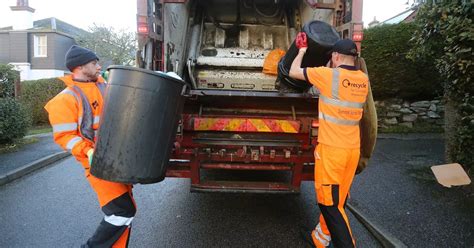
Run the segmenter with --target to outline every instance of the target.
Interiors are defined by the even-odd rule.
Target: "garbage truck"
[[[285,91],[280,76],[261,72],[266,58],[275,49],[288,50],[297,34],[307,22],[320,21],[331,25],[341,38],[352,38],[359,47],[363,37],[362,0],[141,0],[137,0],[137,24],[138,48],[136,63],[138,67],[154,71],[173,72],[180,76],[187,84],[184,107],[178,124],[176,137],[165,177],[190,178],[191,191],[206,192],[299,193],[302,181],[313,181],[314,161],[314,149],[317,143],[318,127],[318,96],[310,89],[302,91]]]

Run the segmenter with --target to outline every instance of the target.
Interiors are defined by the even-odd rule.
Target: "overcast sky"
[[[68,23],[86,30],[94,23],[113,27],[117,29],[127,29],[134,32],[136,28],[136,0],[41,0],[29,0],[29,5],[36,10],[33,16],[33,20],[37,20],[51,17],[55,17]],[[376,16],[377,20],[382,21],[394,16],[407,8],[405,4],[408,0],[364,0],[363,15],[363,20],[366,26]],[[12,25],[11,11],[9,7],[16,5],[16,0],[0,0],[0,27],[3,27]]]

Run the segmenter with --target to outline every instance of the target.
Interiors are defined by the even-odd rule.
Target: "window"
[[[47,57],[47,36],[45,35],[34,35],[34,56],[37,57]]]

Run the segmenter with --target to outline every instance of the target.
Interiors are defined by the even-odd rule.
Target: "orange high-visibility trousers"
[[[136,212],[136,207],[132,192],[132,185],[107,181],[96,177],[91,174],[87,165],[85,173],[86,177],[94,191],[96,192],[100,206],[105,215],[104,219],[100,223],[92,237],[81,247],[114,247],[121,248],[128,247],[129,237],[130,236],[131,224]]]
[[[314,243],[319,247],[327,246],[331,239],[335,247],[355,247],[355,242],[351,230],[347,216],[344,210],[347,198],[356,170],[360,154],[360,149],[339,148],[326,145],[319,143],[315,150],[315,186],[318,205],[321,211],[320,222],[311,235]]]

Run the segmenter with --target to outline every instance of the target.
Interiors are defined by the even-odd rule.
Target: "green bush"
[[[364,39],[362,43],[362,55],[365,59],[369,71],[372,88],[375,99],[380,100],[391,98],[400,98],[408,100],[418,100],[433,99],[434,97],[442,95],[442,89],[438,73],[434,65],[434,61],[427,59],[419,59],[414,61],[407,58],[407,54],[410,50],[412,45],[410,41],[415,30],[415,26],[410,23],[400,23],[402,24],[378,26],[364,30]]]
[[[60,92],[65,88],[65,84],[60,79],[56,78],[49,78],[47,79],[25,81],[22,82],[22,93],[21,100],[22,102],[31,114],[33,124],[36,125],[46,124],[49,123],[47,113],[44,109],[44,107],[48,101]]]
[[[11,65],[5,64],[0,64],[0,96],[1,98],[10,97],[14,97],[15,87],[15,81],[19,75],[17,74],[19,73],[12,69],[15,68]]]
[[[414,45],[410,54],[412,59],[431,58],[434,62],[444,83],[444,94],[447,107],[452,105],[452,111],[446,112],[446,150],[448,162],[458,162],[471,170],[472,175],[474,171],[474,89],[472,81],[474,77],[473,60],[474,54],[473,43],[474,45],[473,19],[474,13],[473,9],[474,5],[473,1],[455,0],[443,0],[439,1],[427,0],[420,8],[415,23],[417,28],[413,38]]]
[[[13,98],[7,97],[9,98],[0,98],[0,144],[8,143],[18,138],[22,138],[26,133],[30,125],[30,119],[27,113],[25,108],[17,101]]]
[[[24,107],[14,98],[15,94],[15,81],[19,76],[18,72],[13,69],[13,66],[4,64],[0,64],[0,144],[9,143],[15,139],[23,137],[26,133],[30,125],[30,119]]]

